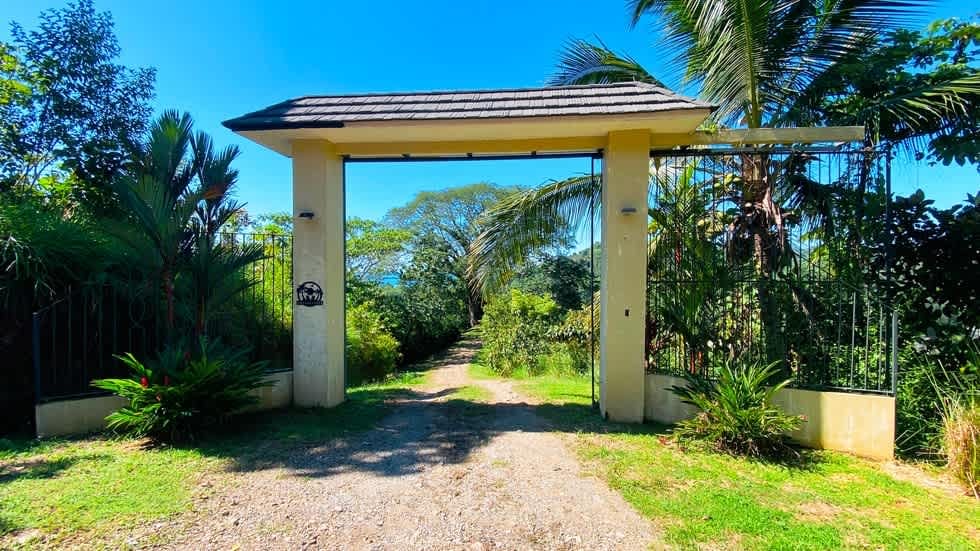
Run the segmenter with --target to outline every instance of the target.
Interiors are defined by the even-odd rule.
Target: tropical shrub
[[[972,400],[948,397],[945,402],[942,424],[942,449],[947,461],[947,468],[950,474],[967,488],[975,497],[980,498],[980,398],[974,396]]]
[[[980,195],[968,195],[963,203],[944,209],[940,208],[920,190],[906,197],[897,196],[892,203],[892,231],[894,244],[890,251],[880,251],[877,265],[884,268],[886,260],[892,262],[891,280],[887,292],[900,314],[901,331],[906,343],[899,357],[900,370],[897,396],[898,452],[905,456],[935,456],[941,447],[941,395],[959,395],[964,389],[956,385],[980,379],[980,365],[971,359],[971,348],[975,353],[980,317],[976,304],[978,300],[977,270],[975,265],[980,239]],[[937,393],[936,385],[942,386],[942,392]]]
[[[201,339],[196,349],[178,345],[165,348],[155,360],[144,363],[130,354],[116,356],[133,372],[130,378],[95,380],[92,385],[127,399],[130,403],[107,417],[108,429],[139,437],[145,436],[164,441],[179,441],[193,438],[205,428],[221,422],[232,414],[258,401],[252,391],[264,385],[265,362],[248,362],[247,350],[224,347],[219,342]]]
[[[581,309],[568,311],[561,324],[549,330],[549,338],[553,342],[557,352],[567,355],[573,370],[577,373],[585,373],[591,366],[593,345],[598,346],[598,332],[596,327],[593,336],[593,320],[598,323],[599,317],[598,311],[593,314],[591,305],[587,305]]]
[[[718,378],[709,380],[692,374],[685,375],[686,386],[673,386],[669,390],[681,398],[683,402],[693,405],[701,410],[696,417],[677,423],[672,435],[679,441],[707,443],[718,451],[760,458],[775,458],[794,453],[786,434],[799,428],[805,420],[802,416],[789,415],[770,403],[774,394],[790,383],[790,379],[779,379],[778,361],[768,364],[727,362],[717,368]]]
[[[468,326],[468,317],[465,299],[465,290],[455,287],[448,281],[444,286],[440,281],[427,278],[400,282],[398,286],[379,286],[371,301],[387,329],[401,345],[401,363],[410,363],[422,360],[455,341]]]
[[[558,306],[550,297],[526,294],[513,288],[507,293],[495,297],[487,303],[482,324],[483,342],[482,359],[490,369],[504,375],[509,375],[521,368],[536,372],[538,366],[538,359],[549,350],[549,328],[558,320],[559,312]]]
[[[394,371],[400,358],[398,341],[386,328],[379,314],[374,311],[372,303],[366,302],[346,309],[346,360],[350,382],[356,383],[364,381],[381,379]]]

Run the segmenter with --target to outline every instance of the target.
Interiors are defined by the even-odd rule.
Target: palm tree
[[[827,85],[827,78],[837,66],[881,39],[882,34],[907,23],[928,0],[832,0],[826,3],[809,0],[633,0],[628,3],[633,25],[652,15],[666,51],[676,52],[672,67],[679,80],[699,87],[701,99],[717,104],[712,123],[751,128],[794,125],[799,109],[789,109],[798,98],[811,98]],[[740,155],[729,161],[726,193],[733,208],[727,221],[731,245],[753,260],[758,314],[765,329],[767,354],[775,353],[778,314],[769,279],[794,261],[786,229],[787,220],[806,214],[830,227],[826,201],[836,190],[803,177],[797,168],[803,159],[794,157],[777,163],[767,154]],[[577,176],[514,196],[489,211],[483,221],[485,230],[472,245],[469,267],[475,278],[489,290],[501,284],[525,256],[548,235],[547,228],[561,221],[574,224],[583,222],[598,204],[600,185],[596,178]],[[550,84],[563,85],[640,81],[661,84],[633,58],[615,53],[603,44],[576,40],[568,42]],[[907,114],[917,111],[930,119],[962,113],[965,101],[961,95],[963,82],[939,83],[896,101]],[[803,303],[802,295],[793,290],[794,298]]]
[[[787,109],[796,97],[809,97],[814,86],[826,86],[820,78],[845,59],[878,40],[881,34],[908,22],[930,0],[833,0],[825,3],[808,0],[631,0],[628,5],[634,26],[646,16],[654,16],[665,50],[676,52],[672,67],[681,80],[700,87],[700,98],[720,106],[713,115],[715,123],[755,127],[788,125],[794,123]],[[583,177],[572,177],[510,199],[487,213],[484,233],[474,243],[469,268],[480,283],[490,289],[499,284],[547,233],[544,228],[558,217],[579,224],[598,196],[599,183]],[[778,264],[779,253],[786,245],[782,207],[774,201],[772,171],[766,155],[745,156],[740,171],[741,226],[749,233],[759,273],[765,279]],[[603,45],[575,39],[567,44],[549,84],[568,85],[633,81],[661,83],[631,57],[615,53]],[[934,115],[963,107],[957,96],[942,95],[923,89],[901,103],[905,110],[918,108]]]
[[[135,265],[145,270],[162,293],[165,310],[164,319],[167,339],[170,343],[177,336],[178,304],[178,279],[188,277],[194,312],[192,316],[195,333],[199,336],[205,333],[208,313],[212,305],[228,298],[248,282],[236,281],[233,276],[245,266],[262,257],[262,249],[221,244],[216,238],[218,228],[243,208],[229,198],[238,173],[229,166],[238,153],[236,148],[229,148],[216,155],[210,139],[206,134],[193,135],[191,116],[168,110],[152,125],[148,140],[133,165],[114,185],[129,218],[112,231],[126,247]]]
[[[755,128],[789,122],[776,120],[790,99],[804,94],[812,83],[837,63],[877,40],[883,33],[911,21],[921,7],[931,4],[931,0],[832,0],[826,3],[807,0],[629,0],[628,7],[633,27],[647,16],[653,16],[655,29],[662,35],[662,48],[673,53],[672,66],[684,82],[699,86],[701,99],[719,105],[714,117],[718,122]],[[617,55],[601,44],[595,45],[580,40],[571,42],[565,50],[551,84],[559,85],[638,80],[657,83],[656,79],[630,57]]]

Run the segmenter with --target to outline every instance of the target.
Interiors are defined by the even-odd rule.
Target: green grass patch
[[[391,410],[390,400],[425,382],[426,374],[408,371],[382,382],[349,389],[346,403],[331,409],[294,409],[272,412],[258,412],[237,417],[232,425],[189,446],[148,448],[140,441],[99,437],[71,440],[0,440],[0,548],[12,547],[17,536],[28,531],[38,531],[37,546],[87,547],[92,546],[120,547],[127,528],[177,515],[190,509],[202,474],[224,470],[263,468],[278,465],[280,458],[294,449],[369,429]]]
[[[668,543],[682,549],[721,548],[754,549],[817,549],[840,548],[907,549],[980,549],[980,501],[927,485],[896,479],[881,464],[834,452],[807,452],[807,461],[794,466],[772,464],[701,451],[680,449],[667,439],[666,428],[648,424],[641,427],[601,422],[591,406],[590,378],[541,376],[521,379],[515,384],[521,391],[543,402],[538,410],[561,430],[575,432],[574,447],[589,469],[623,495],[634,507],[663,529]],[[921,470],[923,480],[934,475]]]
[[[543,375],[535,377],[526,378],[520,381],[517,386],[523,392],[538,399],[552,403],[590,405],[592,399],[589,387],[591,380],[588,376],[567,376]]]
[[[448,400],[460,400],[474,402],[487,402],[491,401],[493,397],[491,392],[482,386],[476,385],[468,385],[457,389],[452,393],[448,395]]]
[[[482,363],[477,360],[469,364],[468,369],[469,374],[473,379],[480,380],[484,380],[500,378],[500,376],[494,372],[488,367]]]
[[[88,537],[109,537],[114,526],[128,526],[151,519],[161,518],[187,509],[191,502],[191,494],[197,475],[215,463],[199,451],[175,449],[143,450],[133,441],[89,439],[75,442],[62,442],[36,454],[24,453],[0,462],[0,545],[3,535],[26,529],[40,530],[49,538],[45,544],[52,544],[86,531]],[[62,543],[72,545],[70,540]]]

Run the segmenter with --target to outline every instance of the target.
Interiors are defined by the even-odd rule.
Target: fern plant
[[[802,416],[789,415],[771,404],[774,394],[789,384],[791,379],[779,379],[778,362],[768,364],[752,363],[741,365],[734,362],[728,362],[718,368],[718,379],[708,379],[692,374],[685,375],[686,386],[674,386],[669,389],[683,401],[702,410],[696,417],[678,422],[673,432],[675,439],[682,441],[694,441],[707,443],[719,451],[759,458],[773,458],[795,453],[786,434],[799,428],[805,420]]]
[[[130,378],[96,380],[92,383],[95,387],[112,392],[128,400],[130,404],[107,416],[107,428],[136,437],[146,436],[163,441],[177,441],[191,439],[206,427],[223,422],[228,416],[258,401],[252,391],[267,384],[264,380],[266,362],[247,362],[247,350],[226,348],[218,342],[201,338],[197,349],[191,350],[183,346],[172,346],[161,352],[155,361],[143,363],[129,353],[117,357],[133,372]]]

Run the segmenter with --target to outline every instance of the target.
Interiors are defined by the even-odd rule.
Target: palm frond
[[[582,175],[550,183],[532,190],[517,192],[486,212],[481,221],[482,232],[470,246],[468,266],[469,276],[485,293],[500,288],[533,249],[551,243],[556,232],[570,225],[576,226],[598,213],[601,187],[599,176]]]
[[[664,86],[662,82],[655,78],[631,57],[615,53],[599,40],[597,45],[581,39],[574,39],[567,42],[562,51],[556,71],[547,82],[551,86],[599,84],[639,81]]]
[[[656,21],[664,50],[675,52],[673,68],[688,81],[700,84],[702,99],[720,105],[714,116],[719,121],[756,127],[765,124],[770,114],[790,97],[800,94],[816,79],[836,63],[865,46],[870,38],[905,24],[919,15],[920,9],[931,4],[933,0],[833,0],[822,2],[799,0],[631,0],[628,5],[633,25],[649,14]]]

